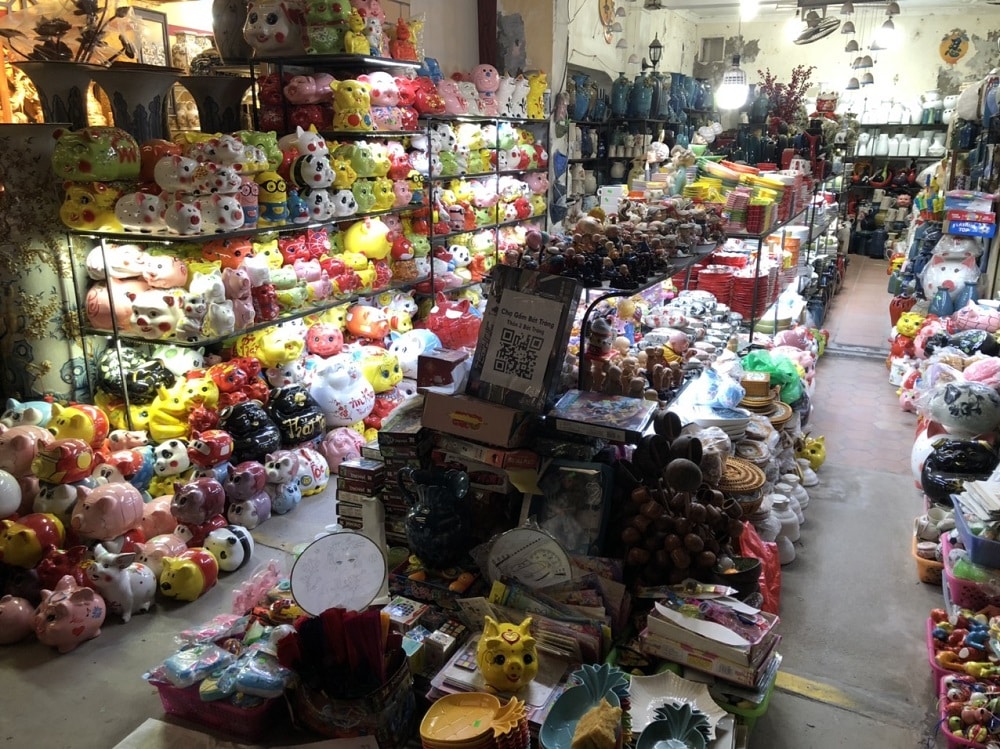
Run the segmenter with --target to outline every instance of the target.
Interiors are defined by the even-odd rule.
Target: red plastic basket
[[[986,749],[986,744],[979,743],[967,740],[953,735],[947,728],[947,721],[946,706],[947,700],[943,698],[947,690],[946,681],[947,677],[953,674],[947,674],[939,680],[938,687],[939,702],[940,728],[945,737],[948,749],[968,748],[975,749]]]
[[[936,681],[938,681],[943,677],[953,673],[947,669],[939,665],[935,659],[936,652],[935,643],[932,633],[935,627],[935,622],[928,616],[926,630],[926,640],[929,662]]]
[[[198,684],[183,688],[178,688],[168,683],[150,681],[157,688],[164,711],[168,714],[174,715],[236,737],[257,742],[267,733],[286,704],[283,698],[268,699],[256,707],[250,708],[241,708],[224,701],[205,702],[200,697]]]

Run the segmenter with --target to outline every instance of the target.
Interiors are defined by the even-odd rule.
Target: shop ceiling
[[[681,12],[697,21],[720,22],[736,21],[739,17],[740,0],[639,0],[647,10],[667,9]],[[979,8],[1000,8],[1000,0],[898,0],[902,14],[955,14]],[[766,18],[789,17],[802,9],[815,10],[821,14],[825,11],[829,15],[838,15],[843,3],[826,0],[760,0],[758,19]],[[887,0],[854,0],[854,6],[885,5]]]

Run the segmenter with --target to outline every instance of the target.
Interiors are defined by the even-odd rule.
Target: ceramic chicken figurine
[[[534,638],[530,634],[531,617],[526,618],[518,625],[507,623],[497,623],[491,616],[486,616],[483,634],[478,643],[476,663],[488,687],[500,692],[509,693],[518,691],[534,680],[538,671],[538,657]]]

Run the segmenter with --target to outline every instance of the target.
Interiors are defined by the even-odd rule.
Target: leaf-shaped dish
[[[656,718],[654,722],[667,721],[672,727],[674,735],[684,738],[692,731],[697,731],[707,743],[710,737],[711,727],[707,716],[688,702],[683,704],[665,705],[658,708],[655,712]]]
[[[711,729],[710,739],[715,739],[715,728],[719,721],[725,717],[726,713],[711,697],[706,685],[686,680],[669,671],[649,676],[632,676],[630,689],[631,701],[632,731],[638,735],[648,724],[657,719],[656,709],[666,705],[687,703],[701,711],[708,718]]]
[[[628,679],[621,670],[606,663],[598,665],[590,664],[584,664],[571,675],[583,686],[587,688],[590,694],[596,701],[608,691],[614,691],[620,699],[628,697]]]
[[[575,686],[567,690],[556,699],[539,732],[539,740],[543,749],[570,749],[577,724],[582,716],[589,710],[598,705],[602,696],[614,707],[620,707],[620,702],[615,692],[611,691],[599,696],[595,699],[584,686]]]
[[[671,720],[657,720],[650,723],[639,736],[636,745],[636,749],[705,749],[706,745],[705,738],[695,729],[685,730],[678,734],[676,725]]]

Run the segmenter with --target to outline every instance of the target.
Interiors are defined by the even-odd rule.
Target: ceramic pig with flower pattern
[[[499,623],[487,614],[484,621],[484,630],[477,647],[476,663],[488,687],[499,692],[509,693],[518,691],[534,680],[538,671],[538,657],[535,641],[530,632],[531,618],[526,618],[518,625],[507,623]]]
[[[43,590],[41,603],[35,612],[34,623],[35,634],[43,645],[55,647],[61,653],[67,653],[86,640],[99,636],[106,616],[106,606],[103,598],[92,589],[79,586],[70,575],[65,575],[53,590]]]

